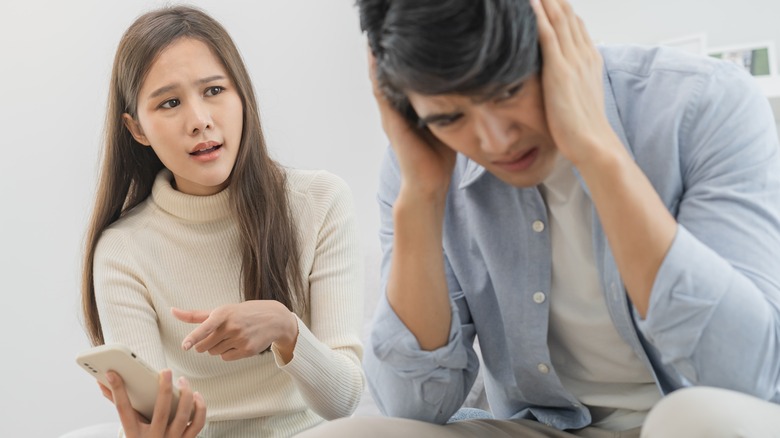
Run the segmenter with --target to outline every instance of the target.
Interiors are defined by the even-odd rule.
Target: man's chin
[[[535,177],[535,172],[512,173],[504,172],[491,172],[494,176],[506,184],[518,188],[530,188],[539,185],[545,178],[541,178]]]

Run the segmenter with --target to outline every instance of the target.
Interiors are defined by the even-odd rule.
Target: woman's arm
[[[132,254],[125,245],[124,234],[115,230],[107,230],[102,237],[97,248],[94,261],[95,298],[106,343],[119,343],[129,346],[155,369],[165,369],[166,363],[155,312],[145,287],[140,280],[140,272],[134,262]],[[179,437],[195,437],[205,424],[206,406],[202,396],[192,391],[186,379],[181,378],[179,386],[180,397],[175,419],[168,424],[173,385],[171,371],[166,369],[160,373],[160,384],[154,412],[150,422],[134,410],[130,404],[122,377],[110,371],[108,377],[111,388],[101,387],[104,396],[115,404],[125,436],[134,438]]]
[[[318,226],[318,232],[300,234],[314,236],[316,243],[301,242],[301,246],[313,248],[313,260],[308,277],[304,283],[309,285],[309,299],[310,319],[308,327],[301,319],[297,319],[298,334],[291,360],[286,363],[277,346],[273,348],[279,367],[290,375],[309,406],[322,418],[333,419],[351,415],[357,406],[364,387],[364,378],[360,363],[362,355],[361,332],[363,317],[363,257],[359,241],[351,192],[346,184],[339,178],[323,172],[315,177],[308,190],[309,194],[316,194],[305,208],[314,209],[315,225],[299,222],[299,226]],[[304,212],[293,212],[294,217]]]

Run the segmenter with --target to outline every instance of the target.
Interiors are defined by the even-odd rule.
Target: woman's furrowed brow
[[[153,99],[169,92],[175,89],[179,86],[177,83],[173,83],[161,87],[149,94],[149,99]],[[194,83],[198,86],[212,82],[225,79],[225,76],[221,75],[214,75],[199,79]]]

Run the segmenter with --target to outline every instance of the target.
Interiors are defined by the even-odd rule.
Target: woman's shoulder
[[[351,196],[351,191],[345,181],[338,176],[325,170],[308,170],[289,168],[283,168],[286,176],[288,192],[292,198],[299,198],[307,200],[308,202],[327,201],[337,197],[348,195]]]
[[[147,199],[124,214],[117,220],[111,224],[102,232],[98,242],[98,246],[109,246],[124,245],[124,242],[131,240],[139,233],[146,229],[149,221],[151,220],[155,210],[153,204]]]
[[[318,229],[325,223],[339,218],[352,216],[354,212],[354,204],[351,190],[343,179],[332,173],[322,170],[305,170],[285,168],[287,180],[287,191],[290,208],[300,227],[304,229]]]
[[[116,230],[121,230],[128,232],[144,228],[145,224],[155,215],[156,209],[150,197],[123,214],[120,218],[110,225],[107,229]]]

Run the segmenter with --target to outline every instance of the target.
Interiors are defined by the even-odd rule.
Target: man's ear
[[[122,116],[123,122],[125,126],[137,142],[143,145],[148,146],[152,145],[144,134],[142,129],[140,125],[132,116],[125,112]]]

